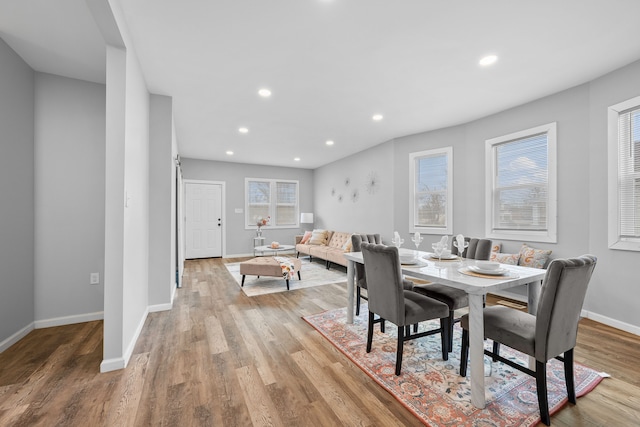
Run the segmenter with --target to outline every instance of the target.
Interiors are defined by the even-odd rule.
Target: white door
[[[222,257],[222,186],[218,184],[186,183],[186,252],[185,257],[188,259]]]

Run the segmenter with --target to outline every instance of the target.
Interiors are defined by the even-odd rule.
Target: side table
[[[253,238],[253,255],[256,256],[256,248],[264,245],[265,237],[263,236],[258,236]]]

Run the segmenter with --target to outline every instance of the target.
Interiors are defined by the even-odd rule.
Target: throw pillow
[[[501,244],[499,243],[495,244],[494,244],[491,249],[490,260],[492,261],[496,261],[495,259],[498,253],[500,252],[501,248]]]
[[[305,231],[305,232],[300,242],[301,244],[305,244],[311,238],[312,234],[312,232],[310,231]]]
[[[327,243],[327,231],[325,230],[313,230],[311,238],[306,242],[310,245],[326,245]]]
[[[352,235],[350,234],[342,247],[342,250],[345,252],[351,252],[352,246],[352,241],[351,237]]]
[[[518,265],[520,254],[496,253],[492,253],[490,260],[492,261],[499,262],[503,264]]]
[[[541,269],[544,268],[553,250],[543,250],[537,249],[530,247],[526,244],[523,244],[520,251],[520,255],[518,265],[529,267],[537,268]]]

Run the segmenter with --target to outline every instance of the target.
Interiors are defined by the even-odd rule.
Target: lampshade
[[[300,223],[304,223],[311,224],[314,222],[313,213],[301,213],[300,218]]]

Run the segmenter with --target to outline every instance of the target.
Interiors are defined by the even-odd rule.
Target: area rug
[[[316,262],[311,262],[306,258],[301,258],[301,280],[298,280],[297,273],[295,278],[289,280],[290,290],[294,290],[337,283],[345,283],[347,282],[345,269],[337,267],[327,270],[324,263]],[[241,288],[247,296],[253,296],[281,292],[287,292],[285,280],[281,277],[251,276],[247,275],[244,284]],[[239,272],[239,263],[230,263],[225,265],[227,269],[239,286],[242,284],[242,277]]]
[[[395,376],[396,326],[388,323],[385,334],[381,333],[376,324],[371,353],[366,353],[367,318],[369,313],[364,303],[359,316],[355,317],[353,324],[346,324],[346,308],[332,310],[303,318],[373,379],[388,391],[425,424],[433,427],[456,426],[533,426],[540,422],[535,379],[499,362],[492,363],[485,355],[485,386],[487,402],[485,409],[478,409],[471,404],[470,378],[459,376],[459,364],[461,329],[457,324],[454,333],[454,348],[447,361],[442,360],[439,334],[405,342],[401,376]],[[562,363],[554,359],[547,364],[548,393],[550,413],[557,412],[567,401],[563,367]],[[580,397],[592,390],[606,376],[575,362],[575,379],[576,395]],[[525,361],[527,356],[503,346],[500,354],[513,360]],[[437,320],[420,324],[420,331],[440,327]]]

